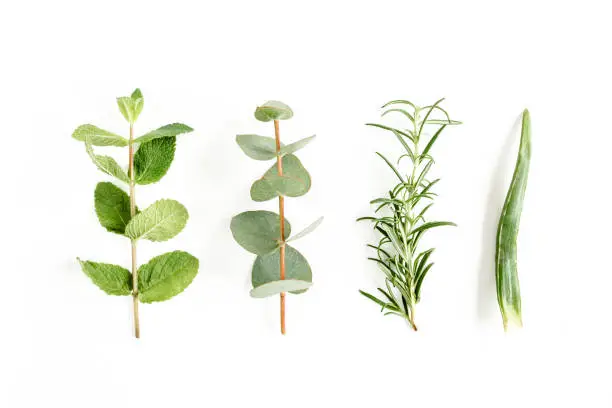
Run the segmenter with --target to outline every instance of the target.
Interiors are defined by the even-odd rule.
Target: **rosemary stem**
[[[281,194],[279,197],[279,211],[280,233],[280,239],[281,243],[280,250],[280,279],[285,280],[285,242],[284,219],[284,198]],[[278,175],[283,176],[282,159],[280,152],[281,145],[280,142],[280,138],[279,121],[274,119],[275,139],[276,143],[277,163]],[[286,335],[285,318],[285,299],[286,293],[283,291],[280,295],[280,317],[281,333]]]
[[[140,338],[140,331],[138,303],[138,286],[137,263],[136,257],[137,253],[135,240],[131,240],[131,259],[132,279],[133,291],[132,289],[133,305],[134,327],[134,334],[136,338]],[[130,207],[131,218],[136,215],[135,190],[134,159],[134,139],[133,124],[130,124],[129,147],[129,177]]]

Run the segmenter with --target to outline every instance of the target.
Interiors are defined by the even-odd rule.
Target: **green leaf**
[[[112,146],[123,147],[128,145],[128,140],[123,137],[90,124],[80,125],[73,133],[72,137],[79,141],[84,141],[89,140],[90,145],[99,146]]]
[[[134,111],[135,119],[133,120],[137,120],[139,116],[142,111],[144,103],[144,99],[142,93],[138,87],[131,95],[131,99],[133,100],[134,104]]]
[[[117,178],[119,180],[129,184],[129,179],[126,173],[118,164],[112,157],[106,156],[95,155],[91,146],[87,140],[85,142],[86,151],[98,169],[107,174]]]
[[[185,207],[177,201],[168,199],[163,199],[157,201],[147,208],[132,218],[126,227],[125,231],[125,235],[133,240],[143,238],[152,241],[165,241],[174,237],[183,229],[186,224],[188,217],[188,213]]]
[[[404,182],[405,184],[405,180],[397,169],[385,156],[378,152],[375,153],[382,158],[393,171],[403,184]]]
[[[313,283],[299,280],[279,280],[267,283],[251,290],[250,295],[254,298],[263,298],[279,294],[285,292],[301,292],[306,290],[312,286]]]
[[[136,105],[136,101],[130,97],[117,97],[117,102],[119,109],[123,116],[130,124],[134,124],[139,114],[138,109]],[[142,104],[139,108],[142,109]]]
[[[425,231],[432,228],[443,226],[457,226],[456,224],[452,222],[441,221],[438,221],[434,222],[427,222],[412,230],[409,235],[413,235],[418,233],[422,231]]]
[[[81,259],[77,258],[84,273],[101,289],[109,295],[119,295],[121,296],[130,295],[132,290],[132,275],[127,269],[113,264],[98,263],[89,261],[82,261]]]
[[[142,185],[149,184],[159,181],[167,172],[174,158],[176,142],[176,137],[167,137],[152,140],[141,144],[134,156],[134,162],[135,182]]]
[[[264,104],[256,108],[255,114],[255,118],[260,121],[266,122],[274,120],[284,120],[289,119],[293,116],[293,112],[289,106],[279,101],[269,101]]]
[[[281,195],[291,197],[298,197],[304,195],[309,191],[311,184],[311,179],[309,174],[296,156],[289,154],[282,158],[283,175],[279,177],[277,165],[273,165],[264,175],[261,179],[254,182],[250,191],[252,200],[260,202],[269,200]]]
[[[280,152],[282,156],[289,154],[291,154],[299,150],[304,147],[312,141],[316,136],[317,135],[312,135],[314,136],[307,137],[283,147],[282,147]]]
[[[280,280],[280,247],[275,250],[267,254],[257,256],[252,269],[252,284],[255,289],[264,284],[275,281]],[[285,279],[299,280],[308,282],[312,282],[312,271],[307,261],[301,253],[291,246],[285,245]],[[303,293],[303,291],[291,292],[295,294]]]
[[[269,160],[277,157],[276,148],[276,143],[274,138],[250,134],[236,135],[236,142],[246,155],[256,160]]]
[[[199,265],[198,259],[186,252],[180,251],[173,251],[153,258],[146,264],[141,266],[138,270],[139,300],[144,303],[150,303],[168,300],[182,292],[189,286],[197,274]]]
[[[233,237],[242,247],[248,251],[259,255],[263,255],[273,251],[279,247],[280,235],[280,219],[278,214],[268,211],[247,211],[234,216],[231,221],[230,227]],[[291,228],[289,221],[285,218],[284,225],[285,239],[290,236]]]
[[[315,221],[303,230],[293,236],[289,239],[286,240],[287,242],[292,241],[294,241],[307,235],[311,232],[315,230],[322,222],[324,218],[325,217],[320,217]]]
[[[131,218],[130,205],[130,200],[128,195],[120,188],[109,182],[101,182],[97,184],[94,195],[95,199],[95,210],[101,225],[109,231],[124,235],[126,225],[128,224]]]
[[[163,126],[155,130],[149,132],[139,137],[134,140],[135,143],[144,143],[158,138],[173,137],[182,134],[192,132],[193,130],[192,128],[186,125],[179,123],[175,123]]]

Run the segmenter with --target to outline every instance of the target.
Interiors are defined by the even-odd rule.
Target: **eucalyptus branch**
[[[295,249],[286,243],[304,236],[316,228],[321,222],[321,218],[290,239],[291,227],[285,216],[284,197],[300,197],[310,191],[311,177],[294,153],[309,143],[315,136],[309,137],[288,145],[283,145],[280,140],[280,128],[279,121],[289,119],[294,115],[289,106],[277,101],[269,101],[255,110],[255,118],[263,122],[274,122],[275,138],[248,134],[238,135],[235,140],[246,155],[256,160],[277,160],[275,164],[259,179],[253,183],[250,193],[252,200],[259,202],[268,201],[278,197],[279,214],[268,211],[247,211],[233,217],[230,226],[234,238],[244,249],[257,255],[252,268],[252,285],[251,296],[257,298],[280,295],[281,333],[285,335],[285,300],[286,292],[294,294],[304,293],[312,284],[312,272],[306,259]]]
[[[381,124],[368,123],[367,125],[383,129],[393,134],[404,148],[404,152],[396,162],[399,167],[403,158],[410,158],[410,165],[405,173],[401,171],[381,153],[377,153],[394,173],[399,181],[385,196],[371,201],[371,204],[378,204],[374,214],[383,214],[376,217],[364,217],[357,219],[370,221],[381,237],[377,244],[368,246],[376,251],[375,256],[367,259],[374,261],[385,275],[385,288],[377,288],[382,298],[360,290],[364,296],[378,304],[386,315],[396,315],[405,319],[413,330],[417,330],[415,319],[415,306],[420,300],[422,283],[426,275],[433,265],[429,260],[434,248],[419,252],[419,242],[425,232],[435,227],[456,225],[446,221],[426,222],[426,213],[433,204],[435,194],[431,189],[440,179],[430,180],[427,176],[434,162],[431,150],[443,130],[449,125],[455,125],[461,123],[450,119],[446,111],[438,105],[443,101],[424,107],[420,107],[407,100],[397,100],[384,104],[382,116],[392,113],[400,114],[409,120],[410,126],[404,129],[399,129]],[[429,135],[425,132],[426,126],[439,126],[433,135]],[[441,112],[445,116],[440,119],[431,116]]]
[[[117,98],[119,109],[130,126],[128,139],[90,124],[79,126],[72,135],[76,140],[84,142],[86,151],[99,170],[128,185],[129,195],[121,188],[110,182],[99,182],[95,190],[95,209],[101,225],[109,231],[127,237],[131,244],[131,271],[118,265],[79,260],[82,270],[99,288],[110,295],[133,296],[134,332],[136,338],[140,337],[139,312],[139,302],[148,303],[167,300],[180,293],[192,282],[198,272],[199,260],[184,251],[173,251],[153,258],[146,264],[137,267],[137,243],[140,238],[152,241],[165,241],[174,237],[184,228],[188,218],[188,213],[184,206],[177,201],[166,199],[159,200],[141,212],[137,209],[135,197],[135,184],[145,185],[157,182],[166,174],[174,158],[177,135],[193,131],[191,127],[178,123],[170,124],[149,132],[139,137],[134,138],[134,124],[142,111],[144,100],[141,91],[137,88],[130,96]],[[128,173],[110,156],[101,156],[94,153],[93,146],[103,146],[128,147]]]

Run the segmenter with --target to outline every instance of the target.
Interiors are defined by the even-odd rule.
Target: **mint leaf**
[[[135,182],[142,185],[149,184],[159,181],[167,172],[174,158],[176,142],[176,137],[164,137],[166,138],[155,139],[140,145],[134,157]]]
[[[119,295],[121,296],[130,295],[132,290],[132,275],[127,269],[113,264],[98,263],[89,261],[83,261],[77,258],[84,273],[101,289],[109,295]]]
[[[186,252],[180,251],[175,251],[155,257],[146,264],[141,266],[138,271],[139,300],[144,303],[149,303],[167,300],[180,293],[189,286],[197,274],[199,265],[198,259]]]
[[[114,146],[123,147],[128,145],[128,140],[123,137],[90,124],[80,125],[73,133],[72,137],[79,141],[84,141],[89,140],[90,145],[99,146]]]
[[[254,115],[257,120],[261,121],[266,122],[274,120],[284,120],[289,119],[293,116],[293,112],[289,106],[279,101],[269,101],[261,106],[257,107]]]
[[[302,293],[312,286],[313,283],[299,280],[277,280],[259,286],[251,290],[250,295],[255,298],[263,298],[279,294],[285,292],[289,292],[293,293],[297,292]]]
[[[133,240],[143,238],[152,241],[165,241],[174,237],[184,228],[188,218],[188,213],[185,207],[177,201],[168,199],[163,199],[157,201],[147,208],[132,218],[126,227],[125,231],[125,235]]]
[[[92,160],[99,170],[120,180],[128,184],[129,184],[129,179],[126,173],[117,163],[112,157],[106,156],[95,155],[91,146],[88,140],[85,141],[86,151]]]
[[[101,225],[109,231],[123,235],[126,227],[131,217],[129,196],[120,188],[109,182],[101,182],[97,184],[94,195],[95,199],[95,210]]]
[[[261,179],[255,181],[252,186],[250,192],[251,198],[256,202],[268,201],[281,195],[291,197],[298,197],[304,195],[309,191],[311,184],[311,179],[309,174],[296,156],[289,154],[282,157],[283,175],[279,177],[277,165],[273,165],[264,175]]]
[[[186,125],[179,123],[172,124],[166,125],[147,133],[139,137],[134,140],[135,143],[143,143],[159,138],[172,137],[176,136],[180,134],[192,132],[193,130],[192,128]]]
[[[133,100],[134,120],[135,121],[137,120],[139,116],[142,111],[144,103],[144,99],[142,93],[138,87],[131,95],[131,99]]]
[[[246,155],[256,160],[269,160],[277,157],[276,148],[276,143],[274,138],[250,134],[236,135],[236,142]]]
[[[280,280],[280,249],[278,248],[271,253],[257,256],[252,269],[252,284],[255,289],[264,284],[275,281]],[[285,279],[291,279],[312,282],[312,271],[307,261],[301,253],[291,246],[286,245],[285,250]],[[301,291],[295,294],[304,293]]]
[[[280,224],[279,215],[273,212],[267,211],[247,211],[234,216],[231,221],[230,228],[234,238],[245,250],[259,255],[263,255],[273,251],[279,247],[280,235]],[[291,225],[285,217],[285,239],[291,234]]]

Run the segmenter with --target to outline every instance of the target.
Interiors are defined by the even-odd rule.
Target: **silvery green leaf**
[[[134,124],[138,116],[136,112],[136,101],[130,97],[120,97],[116,99],[120,111],[124,117],[130,124]]]
[[[94,146],[114,146],[123,147],[128,145],[128,140],[123,137],[90,124],[80,125],[73,133],[72,136],[75,140],[84,141],[89,140],[89,143]]]
[[[134,164],[135,182],[142,185],[149,184],[159,181],[167,172],[174,158],[176,142],[176,137],[166,137],[164,138],[154,139],[148,142],[142,143],[134,156]]]
[[[129,183],[129,179],[126,173],[117,163],[112,157],[106,156],[95,155],[91,146],[87,140],[85,141],[86,151],[92,160],[95,165],[103,172],[116,178],[126,183]]]
[[[84,273],[101,289],[109,295],[130,295],[132,290],[132,274],[126,269],[117,265],[93,262],[89,261],[82,261],[81,259],[77,258]]]
[[[274,138],[250,134],[236,135],[236,142],[246,155],[256,160],[269,160],[277,157],[276,148],[276,143]]]
[[[285,292],[302,292],[306,290],[312,286],[313,283],[299,280],[279,280],[277,281],[269,282],[251,290],[250,295],[254,298],[262,298],[271,296],[279,294]]]
[[[285,146],[281,148],[280,153],[281,151],[281,155],[291,154],[299,150],[304,147],[313,140],[316,136],[317,135],[312,135],[314,136],[307,137],[302,139],[298,141]]]
[[[193,130],[192,128],[186,125],[179,123],[175,123],[163,126],[155,130],[149,132],[139,137],[134,140],[135,143],[144,143],[158,138],[173,137],[182,134],[192,132]]]
[[[259,255],[263,255],[273,251],[279,247],[280,235],[280,222],[279,215],[273,212],[267,211],[248,211],[238,214],[232,218],[230,227],[233,237],[242,247],[248,251]],[[285,219],[284,226],[285,238],[290,237],[291,229],[289,221]]]
[[[292,241],[294,241],[305,236],[316,229],[322,222],[324,218],[325,217],[320,217],[315,221],[303,230],[293,236],[289,239],[288,238],[287,242]]]
[[[275,250],[267,254],[257,256],[252,269],[252,284],[254,288],[270,282],[280,280],[280,247]],[[300,281],[312,282],[312,271],[307,261],[301,253],[291,246],[285,245],[285,279],[302,280]],[[302,293],[301,291],[294,294]]]
[[[164,301],[169,299],[184,291],[191,283],[197,274],[199,265],[198,259],[186,252],[180,251],[173,251],[153,258],[146,264],[141,266],[138,270],[139,300],[144,303],[148,303]]]
[[[112,183],[108,182],[99,182],[96,187],[94,196],[95,198],[95,210],[101,225],[109,231],[123,235],[126,227],[131,218],[130,205],[130,199],[126,192]]]
[[[289,119],[293,116],[293,112],[289,106],[279,101],[269,101],[264,104],[258,107],[255,112],[255,118],[261,121],[266,122],[274,120],[284,120]]]
[[[297,157],[291,154],[282,157],[283,176],[279,176],[277,166],[273,165],[264,175],[261,179],[254,182],[251,188],[251,198],[258,202],[270,200],[280,195],[291,197],[298,197],[304,195],[309,191],[311,184],[310,176]]]
[[[188,217],[188,213],[184,206],[175,200],[163,199],[157,201],[147,208],[132,218],[126,227],[125,231],[125,235],[133,240],[143,238],[152,241],[165,241],[174,237],[183,229],[186,224]]]

